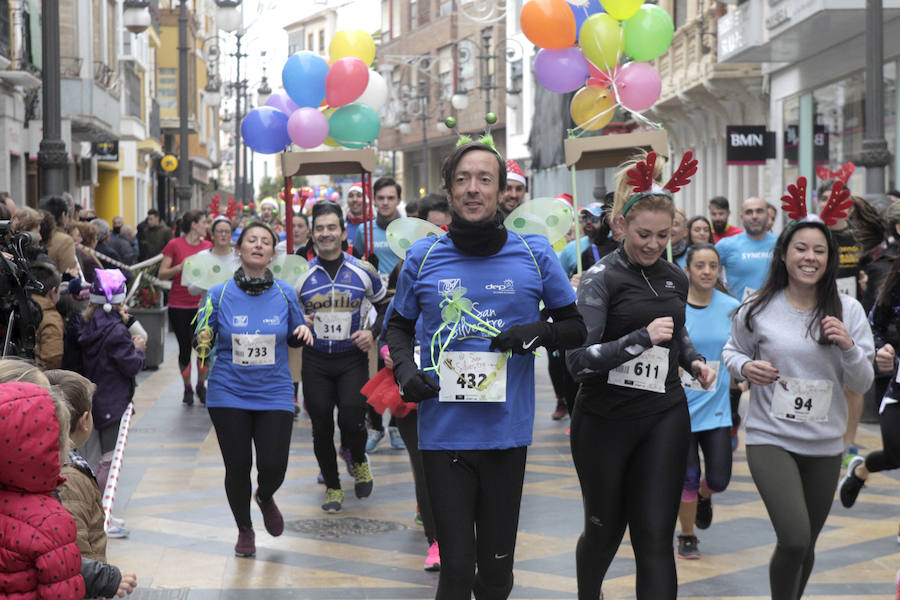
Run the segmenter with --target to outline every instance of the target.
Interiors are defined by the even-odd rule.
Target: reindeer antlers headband
[[[807,214],[806,199],[807,181],[805,177],[800,176],[795,184],[788,185],[787,193],[782,198],[782,208],[792,220],[804,222],[821,222],[831,228],[837,221],[846,217],[853,202],[850,196],[850,190],[844,187],[844,182],[839,179],[834,182],[827,204],[820,214]]]
[[[635,166],[626,172],[626,184],[633,187],[634,194],[625,204],[622,210],[623,217],[630,210],[637,201],[645,197],[656,195],[662,195],[670,198],[683,187],[689,184],[693,175],[697,172],[698,162],[693,156],[692,152],[688,150],[683,157],[679,166],[668,183],[661,187],[655,183],[653,175],[657,154],[653,152],[648,153],[646,159],[635,164]]]

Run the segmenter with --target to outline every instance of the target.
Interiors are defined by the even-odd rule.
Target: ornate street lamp
[[[217,9],[216,13],[217,23],[219,28],[227,32],[234,32],[242,25],[242,16],[239,8],[240,0],[216,0]]]
[[[151,23],[151,16],[149,10],[150,0],[125,0],[123,4],[123,23],[127,30],[133,33],[138,34],[142,33],[150,27]]]

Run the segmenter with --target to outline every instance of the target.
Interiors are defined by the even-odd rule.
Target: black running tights
[[[471,600],[473,592],[476,600],[507,600],[513,586],[513,562],[527,451],[526,447],[501,450],[422,451],[426,481],[433,508],[441,559],[441,567],[436,600]]]
[[[185,370],[189,375],[192,349],[192,341],[194,329],[192,322],[197,313],[197,309],[168,307],[168,311],[171,328],[176,337],[179,347],[178,362],[180,371],[184,374]]]
[[[353,462],[365,462],[366,429],[365,424],[366,401],[360,390],[368,379],[368,361],[366,353],[352,351],[335,354],[322,353],[309,348],[304,348],[302,366],[302,384],[306,409],[312,421],[314,452],[328,489],[341,489],[337,461],[337,455],[334,443],[334,411],[337,406],[342,445],[349,448]]]
[[[396,423],[407,450],[410,460],[414,481],[416,499],[423,523],[424,533],[429,545],[436,540],[435,522],[432,507],[425,480],[422,452],[418,447],[418,437],[417,424],[418,410],[413,410],[404,417],[396,419]]]
[[[550,352],[548,358],[548,371],[556,397],[565,401],[569,415],[572,413],[578,389],[578,385],[566,367],[564,350],[557,352]]]
[[[288,462],[293,422],[293,413],[286,411],[258,411],[221,407],[209,407],[209,413],[214,427],[225,466],[225,491],[237,526],[242,529],[252,527],[250,512],[251,490],[252,445],[256,450],[258,498],[264,501],[271,498],[284,481]]]
[[[697,493],[700,488],[702,471],[709,490],[716,493],[724,491],[730,481],[732,469],[731,427],[721,427],[716,429],[692,432],[689,447],[686,474],[682,496],[682,501],[689,502],[697,500]],[[705,469],[701,471],[699,451],[702,448]]]
[[[882,436],[882,449],[871,453],[866,457],[865,462],[866,469],[870,472],[877,472],[896,469],[900,466],[900,403],[893,403],[885,406],[880,416],[880,424]]]
[[[684,479],[690,434],[690,419],[686,403],[682,402],[660,413],[629,420],[609,420],[584,412],[579,401],[572,416],[570,441],[575,465],[583,493],[585,526],[576,548],[576,566],[579,600],[599,600],[602,582],[628,526],[636,563],[636,592],[638,600],[672,600],[676,598],[677,580],[673,549],[673,538]]]
[[[832,504],[841,468],[841,454],[823,457],[799,455],[773,445],[748,445],[746,451],[749,469],[774,527],[777,541],[770,563],[769,571],[772,600],[800,600],[814,564],[816,540],[825,522]]]

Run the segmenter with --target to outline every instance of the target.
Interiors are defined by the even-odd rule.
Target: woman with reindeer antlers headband
[[[778,541],[769,566],[771,597],[775,600],[800,599],[813,567],[815,543],[829,513],[839,476],[848,411],[843,389],[864,393],[873,382],[874,341],[863,308],[855,298],[837,292],[838,251],[829,226],[845,215],[852,202],[841,181],[835,183],[822,215],[806,215],[806,179],[801,176],[782,199],[785,212],[794,220],[780,235],[775,246],[769,275],[764,285],[740,307],[732,323],[731,337],[723,351],[723,359],[731,375],[749,380],[752,385],[746,424],[746,451],[750,471],[772,521]]]
[[[579,599],[599,599],[603,580],[628,525],[637,565],[637,599],[663,600],[676,598],[677,582],[672,543],[686,467],[691,422],[678,370],[681,366],[708,388],[714,375],[691,343],[684,326],[689,283],[682,269],[664,259],[674,217],[673,194],[689,182],[698,165],[689,151],[665,188],[656,183],[663,169],[654,152],[620,171],[612,215],[616,228],[624,232],[623,244],[584,273],[578,289],[578,306],[589,331],[585,345],[567,353],[567,365],[580,386],[572,418],[571,447],[584,498],[585,529],[577,544],[576,556]]]

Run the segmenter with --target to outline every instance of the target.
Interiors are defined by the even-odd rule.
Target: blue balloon
[[[300,107],[307,107],[318,108],[325,98],[325,82],[329,67],[325,59],[314,53],[307,51],[292,54],[285,63],[282,73],[282,80],[284,88],[289,97]]]
[[[589,0],[588,7],[576,6],[570,3],[569,6],[573,13],[576,23],[576,38],[579,31],[580,33],[581,26],[588,17],[594,14],[605,12],[601,5],[599,0]]]
[[[330,198],[334,191],[332,187],[328,187],[326,190],[326,197]]]
[[[241,121],[241,132],[242,138],[247,145],[256,152],[263,154],[274,154],[283,151],[291,142],[287,129],[288,116],[273,107],[265,106],[251,110]]]

